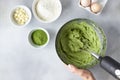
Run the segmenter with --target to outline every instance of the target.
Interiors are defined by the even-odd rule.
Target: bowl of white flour
[[[62,10],[62,6],[60,0],[34,0],[32,7],[33,14],[38,21],[45,23],[50,23],[56,20],[60,15]]]

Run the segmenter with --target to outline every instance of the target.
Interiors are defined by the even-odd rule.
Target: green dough
[[[33,43],[39,46],[43,45],[47,42],[48,38],[46,33],[42,30],[35,30],[32,34],[31,36],[32,38]]]
[[[62,60],[64,62],[67,64],[72,64],[79,68],[88,68],[94,65],[98,62],[87,50],[92,51],[100,55],[101,48],[101,46],[102,48],[100,39],[93,26],[92,26],[86,22],[84,21],[81,22],[77,21],[74,20],[74,21],[69,22],[63,26],[59,32],[58,37],[57,35],[56,45],[57,43],[56,48],[59,56]]]

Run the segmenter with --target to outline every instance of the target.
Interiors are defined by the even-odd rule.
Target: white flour
[[[40,18],[44,21],[51,21],[49,22],[53,21],[58,18],[61,13],[61,4],[59,0],[39,0],[36,6],[36,10],[37,14],[39,17]]]

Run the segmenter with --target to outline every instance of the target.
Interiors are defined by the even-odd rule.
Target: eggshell
[[[93,13],[97,13],[101,11],[102,7],[101,4],[97,3],[99,2],[96,2],[92,3],[90,8]]]
[[[90,6],[91,2],[91,0],[81,0],[80,2],[81,6],[86,7]]]

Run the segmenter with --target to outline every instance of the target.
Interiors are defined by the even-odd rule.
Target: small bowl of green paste
[[[46,46],[48,44],[49,40],[49,35],[47,31],[48,30],[46,30],[42,28],[38,28],[40,29],[35,29],[30,32],[29,37],[29,41],[31,45],[37,48],[42,48]]]
[[[68,65],[69,64],[71,64],[79,68],[81,68],[86,69],[91,68],[96,65],[96,64],[100,62],[87,51],[92,51],[97,54],[101,56],[104,56],[105,55],[106,47],[106,37],[103,31],[96,23],[91,20],[87,19],[75,19],[73,20],[72,20],[64,24],[58,32],[57,36],[56,37],[55,48],[56,46],[56,51],[59,57],[64,63]]]

